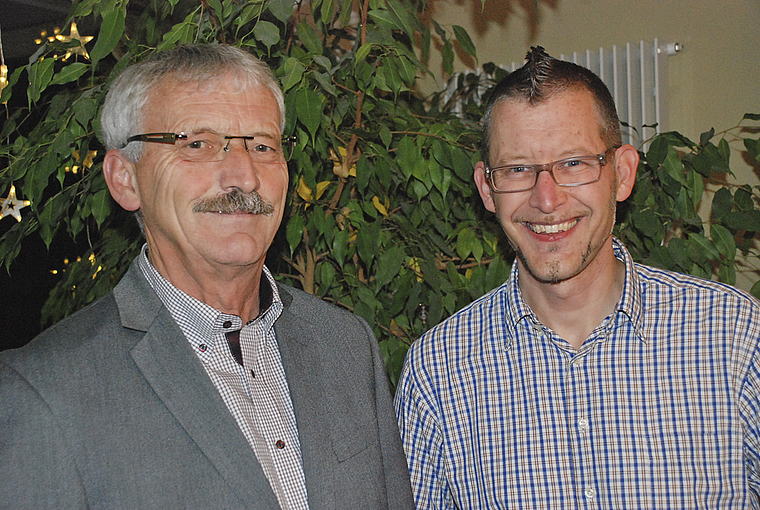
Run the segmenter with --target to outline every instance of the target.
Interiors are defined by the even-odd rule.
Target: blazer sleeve
[[[377,340],[368,325],[363,319],[359,318],[367,333],[371,346],[375,377],[377,416],[378,420],[379,434],[386,478],[388,509],[397,509],[414,508],[406,458],[404,454],[389,388],[388,378],[380,352]]]
[[[87,507],[84,490],[71,447],[49,407],[32,385],[16,371],[0,361],[0,502],[0,506],[17,510],[48,508],[61,508],[74,509]]]

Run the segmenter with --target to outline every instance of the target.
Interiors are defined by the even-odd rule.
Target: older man
[[[283,138],[284,98],[267,66],[240,49],[218,45],[180,47],[123,71],[111,87],[101,117],[107,149],[103,169],[112,196],[125,209],[139,212],[147,243],[113,293],[43,333],[26,348],[0,355],[0,507],[13,508],[399,509],[412,506],[408,475],[376,339],[365,321],[295,289],[276,284],[263,262],[282,218],[289,180]]]
[[[490,96],[484,119],[483,161],[475,167],[475,181],[486,209],[495,213],[518,256],[508,281],[426,334],[409,352],[396,397],[396,407],[418,509],[572,508],[671,509],[760,508],[760,400],[760,307],[754,298],[729,286],[635,264],[622,244],[611,236],[617,202],[627,199],[634,184],[639,155],[631,145],[622,145],[617,115],[609,91],[593,73],[573,64],[553,59],[540,48],[530,50],[526,65],[503,80]]]

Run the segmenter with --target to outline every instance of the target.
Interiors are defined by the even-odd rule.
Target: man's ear
[[[140,199],[135,177],[135,165],[131,162],[118,150],[110,150],[105,154],[103,165],[103,171],[106,182],[110,192],[115,201],[121,205],[125,210],[134,211],[140,208]]]
[[[481,160],[475,165],[474,178],[475,182],[484,205],[486,209],[492,212],[496,211],[495,205],[491,188],[485,176],[485,165]]]
[[[617,184],[616,197],[617,201],[621,202],[625,200],[630,196],[635,182],[639,159],[639,153],[632,145],[626,144],[616,150],[614,161],[615,161],[615,170],[617,173]]]

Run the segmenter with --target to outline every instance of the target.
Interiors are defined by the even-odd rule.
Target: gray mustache
[[[228,193],[205,199],[198,201],[193,207],[193,212],[198,213],[210,212],[215,213],[232,214],[236,212],[241,212],[253,214],[260,214],[270,216],[274,213],[274,206],[266,201],[255,191],[248,193],[244,193],[236,188]]]

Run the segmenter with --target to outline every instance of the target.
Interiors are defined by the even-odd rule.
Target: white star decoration
[[[19,200],[16,196],[15,186],[12,185],[9,192],[8,196],[2,201],[2,205],[0,211],[0,219],[1,219],[7,216],[13,216],[17,221],[21,222],[21,216],[20,209],[31,205],[31,202],[27,200]]]

